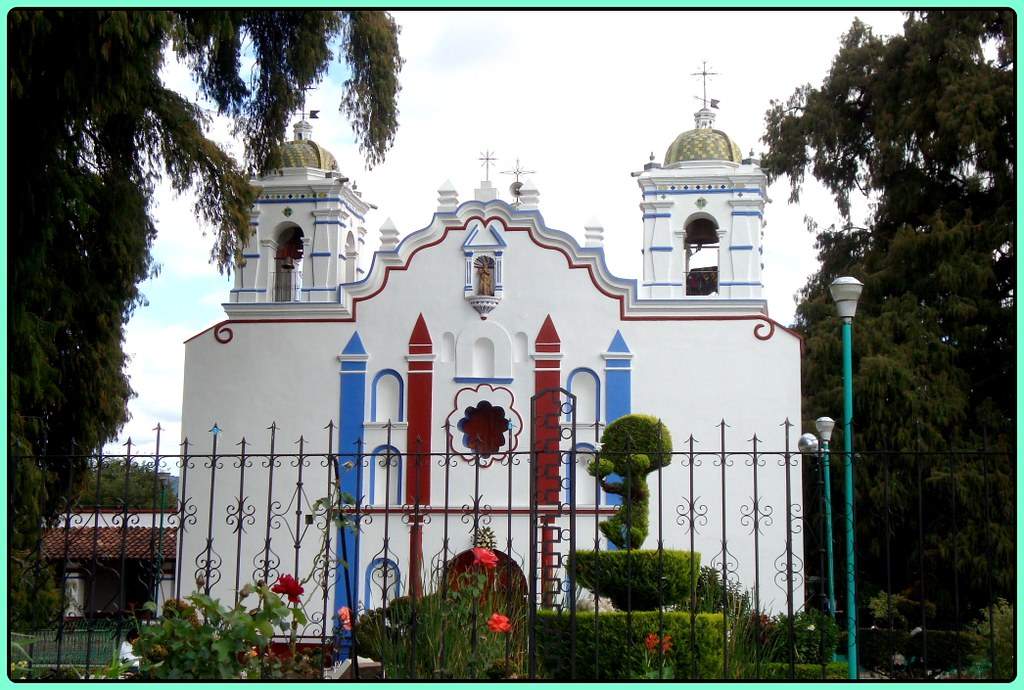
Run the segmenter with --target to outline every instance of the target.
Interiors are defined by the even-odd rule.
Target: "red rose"
[[[490,617],[487,622],[487,626],[491,632],[502,633],[507,633],[511,631],[511,623],[509,618],[499,613],[495,612]]]
[[[498,559],[495,553],[489,549],[478,547],[474,547],[472,551],[474,555],[474,565],[481,565],[488,569],[493,569],[498,563]]]
[[[279,577],[278,581],[271,587],[271,591],[275,593],[287,596],[289,603],[295,604],[299,602],[300,595],[304,593],[304,589],[294,576],[286,574]]]

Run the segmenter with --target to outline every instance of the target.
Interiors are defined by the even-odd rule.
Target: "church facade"
[[[332,156],[311,139],[311,126],[301,121],[284,151],[284,166],[253,181],[261,191],[252,211],[252,239],[238,262],[224,320],[191,338],[186,347],[182,429],[193,453],[238,453],[241,438],[251,459],[242,477],[238,461],[224,462],[214,472],[198,461],[186,482],[196,520],[184,531],[181,557],[198,573],[219,553],[238,547],[242,583],[263,572],[305,572],[324,566],[343,569],[320,584],[327,611],[351,604],[360,610],[430,584],[431,566],[473,546],[474,529],[485,523],[501,550],[526,574],[543,567],[545,578],[564,566],[571,505],[576,549],[594,548],[597,522],[612,513],[620,497],[604,493],[585,468],[599,448],[601,428],[627,413],[646,413],[663,419],[679,453],[660,475],[651,474],[651,527],[645,548],[655,548],[660,532],[665,548],[689,549],[691,536],[705,566],[725,558],[730,575],[749,588],[759,577],[763,607],[785,608],[786,586],[773,579],[787,541],[785,512],[800,505],[800,457],[770,454],[751,460],[752,437],[767,451],[795,450],[800,417],[800,339],[769,317],[761,278],[766,179],[754,158],[743,159],[734,141],[713,126],[713,112],[701,109],[694,127],[673,141],[662,164],[649,163],[637,174],[640,218],[634,232],[643,262],[642,280],[618,278],[607,269],[602,227],[586,227],[584,242],[545,224],[539,190],[527,180],[506,200],[488,180],[464,197],[448,182],[438,190],[437,209],[422,229],[402,236],[389,220],[380,227],[380,248],[364,260],[369,205],[341,174]],[[358,506],[360,529],[331,534],[330,544],[314,543],[316,502],[335,480]],[[237,575],[224,562],[211,593],[228,594]],[[759,542],[755,548],[750,523],[756,480]],[[336,476],[323,458],[337,452],[340,463]],[[791,552],[800,559],[803,541],[796,532]],[[542,403],[544,392],[554,390],[557,403]],[[548,468],[531,478],[536,462]]]

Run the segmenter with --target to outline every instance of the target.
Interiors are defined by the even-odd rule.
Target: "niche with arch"
[[[512,339],[504,328],[493,321],[478,321],[459,332],[456,344],[456,382],[485,382],[512,383]]]
[[[600,403],[601,399],[600,378],[592,369],[581,367],[573,370],[567,377],[566,388],[577,397],[575,407],[577,430],[577,434],[586,433],[582,427],[594,424],[600,420]],[[571,412],[567,412],[566,417],[568,422],[571,418]]]
[[[397,506],[403,503],[404,488],[402,454],[394,446],[383,445],[376,447],[371,455],[369,467],[369,505],[386,505]]]
[[[370,422],[404,422],[404,382],[400,373],[392,369],[383,369],[376,374],[372,380]]]

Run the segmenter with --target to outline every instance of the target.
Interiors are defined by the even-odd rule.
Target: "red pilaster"
[[[557,504],[559,500],[560,474],[560,446],[561,396],[555,390],[536,399],[534,413],[533,446],[537,463],[536,488],[538,504],[545,505]],[[561,349],[560,338],[548,314],[535,340],[535,395],[547,389],[558,389],[560,385],[560,367]]]
[[[406,504],[414,506],[410,521],[410,542],[409,577],[411,593],[415,598],[421,594],[422,534],[421,516],[415,506],[430,505],[431,440],[433,351],[432,341],[423,316],[419,314],[409,341],[408,359],[408,403],[407,418],[408,422],[406,452],[407,459],[406,488]]]

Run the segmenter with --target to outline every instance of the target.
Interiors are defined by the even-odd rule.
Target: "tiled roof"
[[[296,140],[284,143],[281,149],[281,168],[302,167],[315,168],[327,171],[336,171],[338,168],[336,160],[332,154],[324,148],[308,138],[303,140]]]
[[[43,541],[43,556],[50,560],[64,559],[66,545],[68,560],[92,560],[94,553],[97,560],[120,559],[122,554],[122,543],[125,558],[136,560],[150,560],[161,556],[164,560],[175,559],[177,528],[129,527],[125,530],[120,527],[71,527],[66,534],[62,527],[45,530]],[[162,550],[158,535],[162,530],[163,540]]]
[[[666,153],[664,165],[669,165],[676,162],[694,160],[723,160],[741,163],[741,153],[738,145],[720,130],[704,127],[684,132],[677,137]]]

